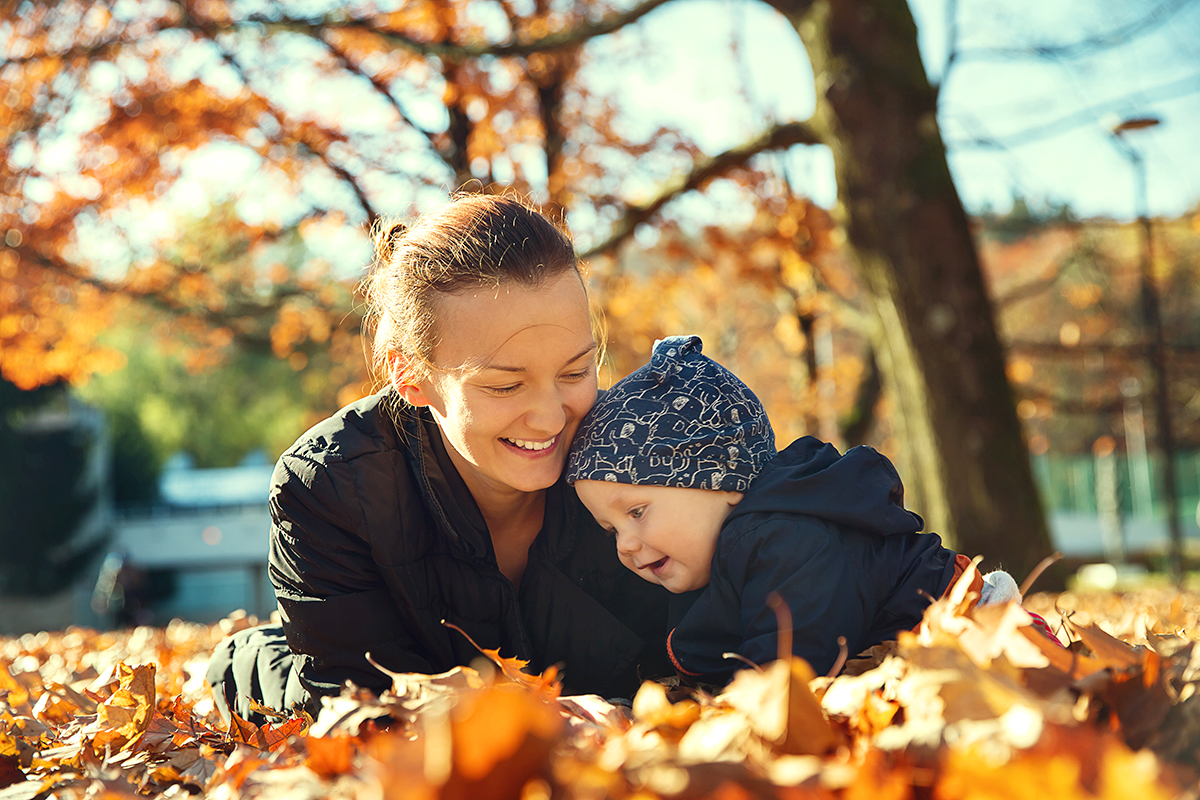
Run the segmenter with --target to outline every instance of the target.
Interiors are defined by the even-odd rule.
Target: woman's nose
[[[526,415],[526,422],[532,429],[551,435],[556,434],[563,430],[566,424],[565,400],[557,387],[550,387],[542,391],[537,392],[533,397],[533,402]]]

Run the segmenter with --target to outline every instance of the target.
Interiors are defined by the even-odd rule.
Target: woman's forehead
[[[432,358],[441,369],[475,371],[494,368],[503,371],[525,371],[535,363],[560,361],[563,365],[595,349],[586,295],[577,275],[571,271],[534,287],[511,283],[469,289],[440,297],[435,320],[437,334]]]

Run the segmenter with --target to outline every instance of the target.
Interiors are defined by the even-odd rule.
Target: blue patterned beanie
[[[566,481],[599,480],[638,485],[656,485],[724,491],[745,491],[763,466],[776,455],[773,431],[762,404],[747,386],[731,372],[702,354],[702,340],[696,336],[676,336],[657,341],[649,363],[627,376],[600,397],[582,423],[572,445],[566,469]]]

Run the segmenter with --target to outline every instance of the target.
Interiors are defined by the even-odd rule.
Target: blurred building
[[[114,516],[111,551],[120,554],[126,566],[143,579],[139,589],[147,596],[131,598],[147,607],[138,621],[161,624],[174,617],[207,622],[218,620],[238,608],[259,616],[267,616],[275,607],[274,596],[266,572],[270,523],[267,500],[273,465],[256,452],[234,468],[196,469],[183,454],[170,460],[159,481],[159,501],[148,507],[118,509]]]

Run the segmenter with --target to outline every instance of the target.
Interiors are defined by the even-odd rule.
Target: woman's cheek
[[[572,387],[569,396],[569,404],[575,413],[577,424],[589,412],[595,403],[598,395],[598,385],[594,373],[589,378]]]

